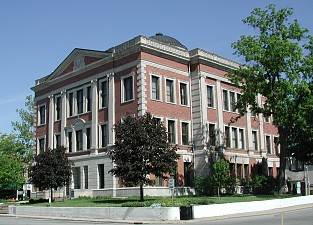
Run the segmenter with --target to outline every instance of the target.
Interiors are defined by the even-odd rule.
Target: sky
[[[128,40],[138,35],[151,36],[158,32],[174,37],[190,49],[198,47],[230,59],[237,60],[231,47],[231,43],[239,39],[241,35],[254,32],[242,23],[242,19],[248,16],[252,9],[258,7],[263,8],[270,3],[274,3],[279,7],[290,7],[294,9],[294,17],[298,19],[301,25],[313,32],[313,0],[279,0],[275,1],[261,0],[218,0],[214,1],[204,0],[153,0],[111,0],[104,1],[100,0],[55,0],[51,1],[33,0],[23,1],[11,0],[9,1],[1,1],[0,6],[0,133],[12,132],[11,121],[19,120],[15,109],[24,107],[25,97],[33,93],[30,89],[34,84],[34,80],[51,73],[65,58],[74,48],[82,48],[100,50],[105,50]]]

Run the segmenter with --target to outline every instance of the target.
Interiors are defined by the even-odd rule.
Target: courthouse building
[[[195,176],[208,175],[208,152],[218,145],[230,163],[232,173],[239,179],[249,177],[255,164],[261,161],[263,157],[267,158],[270,175],[276,176],[279,165],[277,128],[272,125],[272,118],[253,115],[249,112],[244,116],[235,121],[231,119],[239,115],[234,106],[240,95],[240,90],[232,85],[226,75],[229,71],[238,67],[238,63],[198,48],[190,50],[174,38],[159,33],[152,37],[138,36],[121,44],[104,51],[81,49],[74,49],[51,74],[37,80],[33,89],[35,93],[36,119],[36,146],[37,154],[49,148],[60,146],[66,146],[68,156],[73,162],[73,181],[72,188],[76,196],[84,195],[89,196],[105,195],[122,196],[138,193],[138,187],[123,187],[117,178],[107,173],[114,165],[106,154],[106,149],[114,146],[114,125],[127,114],[140,116],[148,112],[163,122],[168,132],[168,141],[173,144],[177,144],[179,157],[177,166],[176,185],[181,193],[191,192],[192,180]],[[145,186],[145,195],[168,195],[167,180],[150,175],[153,185]],[[261,106],[264,99],[259,95],[258,102]]]

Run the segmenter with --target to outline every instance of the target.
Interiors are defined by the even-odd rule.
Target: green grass
[[[282,198],[293,197],[290,195],[285,195],[281,196],[275,195],[262,195],[258,196],[248,195],[238,195],[236,196],[208,197],[191,197],[193,196],[185,197],[175,197],[173,201],[168,197],[164,198],[158,197],[146,197],[144,202],[140,202],[138,198],[132,197],[123,199],[123,198],[100,197],[94,198],[83,197],[75,199],[62,201],[56,201],[52,203],[52,207],[149,207],[152,205],[160,205],[165,207],[174,206],[202,205],[211,204],[216,204],[236,202],[257,201],[273,199]],[[39,202],[41,203],[28,204],[26,205],[35,206],[46,206],[49,204],[46,202]]]

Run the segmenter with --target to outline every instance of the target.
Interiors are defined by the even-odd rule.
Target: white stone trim
[[[164,102],[165,102],[169,104],[175,104],[176,106],[177,102],[177,98],[176,94],[177,96],[176,88],[177,90],[176,85],[176,78],[171,78],[166,76],[162,77],[164,78],[164,85],[165,89],[164,93],[165,91]],[[173,88],[174,102],[171,102],[167,100],[167,80],[173,81]]]
[[[131,73],[120,77],[120,86],[121,94],[120,92],[121,96],[121,104],[130,102],[135,100],[135,84],[134,75],[135,74]],[[133,91],[132,95],[132,99],[126,100],[124,98],[124,80],[130,77],[131,77],[132,77],[132,84],[133,82],[132,91]]]
[[[37,107],[37,127],[39,127],[47,124],[47,104],[45,103],[41,103],[43,104],[39,104]],[[40,112],[40,108],[43,106],[45,106],[45,123],[43,123],[41,124],[40,116],[41,116]]]
[[[170,67],[170,66],[158,63],[146,60],[141,60],[142,64],[145,66],[151,66],[159,69],[168,71],[178,74],[185,76],[189,76],[189,73],[186,71],[181,70],[173,67]]]
[[[162,102],[163,100],[163,81],[162,83],[163,77],[160,75],[155,74],[157,73],[151,73],[150,76],[150,99],[154,101]],[[152,96],[152,77],[157,77],[159,80],[159,99],[153,99]]]
[[[140,60],[140,64],[137,65],[137,76],[136,87],[138,102],[138,115],[141,116],[145,114],[147,110],[147,104],[146,85],[146,69],[144,64]]]
[[[190,83],[189,81],[181,80],[178,79],[178,87],[179,101],[178,101],[180,106],[186,107],[190,107],[191,98],[190,93]],[[181,94],[180,85],[181,83],[186,85],[187,93],[187,105],[183,105],[181,102]]]
[[[54,97],[52,94],[49,98],[49,116],[48,133],[48,148],[53,148],[54,132]]]
[[[103,77],[99,79],[98,80],[98,96],[99,96],[98,98],[99,102],[98,107],[99,105],[98,109],[100,110],[103,109],[108,108],[109,101],[109,97],[107,100],[107,106],[102,107],[102,83],[107,82],[107,93],[108,91],[107,96],[109,93],[109,82],[107,77]]]

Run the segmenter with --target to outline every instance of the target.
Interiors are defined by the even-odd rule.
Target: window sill
[[[179,106],[186,107],[186,108],[190,108],[190,107],[189,103],[188,105],[179,104]]]
[[[157,102],[164,102],[160,99],[156,99],[150,98],[150,100]]]
[[[122,100],[121,105],[130,103],[134,101],[136,99],[130,99],[132,100],[123,101]]]
[[[171,102],[165,101],[165,103],[173,105],[176,105],[176,102]]]
[[[38,124],[37,127],[37,128],[42,127],[46,125],[46,123],[42,124]]]
[[[216,107],[207,106],[208,109],[211,109],[216,110]]]

